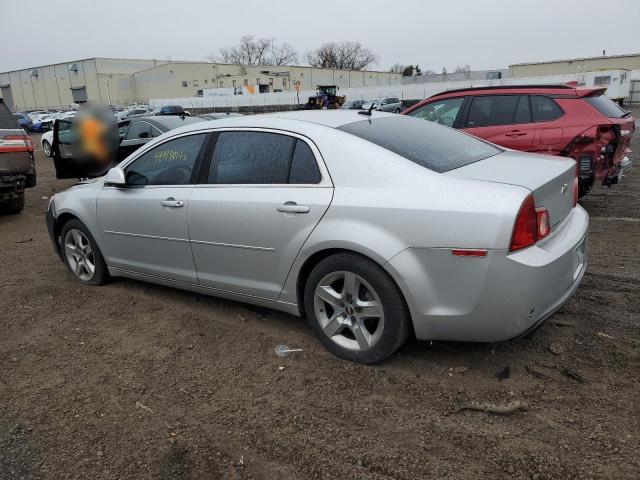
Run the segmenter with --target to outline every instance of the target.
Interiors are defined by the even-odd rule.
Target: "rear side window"
[[[133,121],[130,126],[126,136],[126,140],[142,139],[151,138],[152,136],[152,127],[149,123],[140,121]]]
[[[217,138],[207,182],[213,184],[311,184],[320,182],[321,177],[314,154],[305,142],[287,135],[265,132],[221,132]]]
[[[20,128],[18,123],[10,111],[7,107],[4,102],[0,102],[0,129],[16,129]]]
[[[610,99],[602,95],[595,96],[585,97],[584,96],[584,100],[590,105],[600,112],[603,115],[610,118],[623,118],[628,114],[614,102]]]
[[[297,139],[291,163],[289,178],[289,184],[316,184],[321,182],[321,175],[314,155],[309,146],[304,141]]]
[[[421,166],[440,173],[459,168],[464,166],[500,153],[501,149],[464,133],[429,122],[425,122],[409,116],[397,116],[360,121],[339,127],[339,129],[373,143],[397,154]]]
[[[533,95],[530,97],[531,101],[531,108],[534,122],[542,122],[554,120],[563,116],[564,114],[563,110],[558,106],[554,100],[548,97],[539,95]]]
[[[495,126],[513,124],[520,96],[516,95],[483,95],[473,97],[467,118],[466,127],[471,128],[489,126]]]

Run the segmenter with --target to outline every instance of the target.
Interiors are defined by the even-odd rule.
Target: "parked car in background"
[[[403,105],[400,99],[396,97],[381,97],[365,102],[361,108],[367,110],[369,109],[386,112],[400,113],[403,109]]]
[[[143,116],[147,116],[152,115],[153,109],[146,107],[136,107],[131,109],[122,111],[115,113],[116,119],[120,121],[121,120],[129,119]]]
[[[25,202],[25,189],[36,186],[36,172],[33,154],[33,145],[31,139],[5,104],[4,100],[0,97],[0,213],[15,214],[23,210]]]
[[[95,285],[105,282],[110,275],[129,277],[242,301],[305,316],[321,341],[335,355],[354,362],[377,363],[396,351],[411,333],[424,340],[497,341],[513,338],[536,328],[574,294],[585,272],[588,215],[576,202],[577,184],[574,160],[509,151],[445,127],[406,116],[375,112],[369,117],[354,111],[302,111],[228,118],[186,126],[156,138],[97,180],[80,184],[52,196],[46,222],[56,252],[79,283]],[[73,171],[58,170],[58,177],[73,176]]]
[[[185,110],[182,106],[176,105],[169,105],[154,109],[152,112],[153,115],[161,116],[164,115],[176,115],[181,116],[179,115],[189,116],[191,115],[189,111]]]
[[[586,195],[596,181],[608,186],[618,183],[633,164],[628,158],[630,141],[635,128],[635,119],[611,100],[604,96],[605,88],[595,87],[574,87],[565,85],[515,86],[469,88],[444,92],[428,98],[405,110],[403,114],[435,122],[458,129],[507,148],[528,152],[542,153],[573,158],[578,162],[580,189],[580,196]]]
[[[34,131],[33,120],[26,114],[19,112],[11,114],[21,128],[28,132]]]
[[[339,108],[344,109],[361,109],[366,102],[368,101],[366,100],[351,100],[346,102]]]

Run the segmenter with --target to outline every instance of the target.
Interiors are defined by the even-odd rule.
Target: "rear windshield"
[[[7,107],[4,102],[0,101],[0,129],[15,129],[20,128],[16,120],[13,115]]]
[[[459,168],[464,166],[500,153],[502,150],[492,145],[456,130],[409,116],[398,115],[398,116],[366,120],[341,126],[339,129],[364,139],[404,157],[417,164],[429,169],[440,173]]]
[[[610,99],[603,95],[599,95],[595,96],[584,97],[584,100],[596,109],[602,114],[607,117],[612,118],[621,118],[629,114]]]

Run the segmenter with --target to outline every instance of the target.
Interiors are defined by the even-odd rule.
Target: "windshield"
[[[605,116],[611,118],[622,118],[629,114],[617,105],[617,104],[607,97],[603,95],[599,95],[597,96],[592,96],[584,97],[585,101]]]
[[[345,131],[393,152],[421,166],[440,173],[449,171],[501,153],[502,150],[488,143],[456,130],[412,117],[399,115],[399,116],[381,118],[356,122],[339,127],[339,130]]]

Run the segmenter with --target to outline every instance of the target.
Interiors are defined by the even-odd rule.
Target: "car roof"
[[[581,97],[596,94],[605,90],[603,87],[578,87],[570,85],[524,85],[481,86],[456,89],[440,92],[427,98],[432,99],[446,96],[485,95],[507,92],[513,94],[529,94],[558,95],[574,97]]]
[[[138,116],[129,118],[120,121],[119,124],[138,121],[144,121],[153,125],[159,128],[164,132],[195,123],[200,123],[193,117],[171,116]]]
[[[386,117],[396,117],[397,114],[381,112],[372,112],[371,116],[358,114],[358,110],[336,109],[334,110],[305,110],[286,112],[281,112],[228,117],[219,119],[213,123],[209,120],[205,120],[176,129],[173,133],[183,133],[214,128],[271,128],[306,134],[317,131],[318,126],[336,128],[352,123]]]

